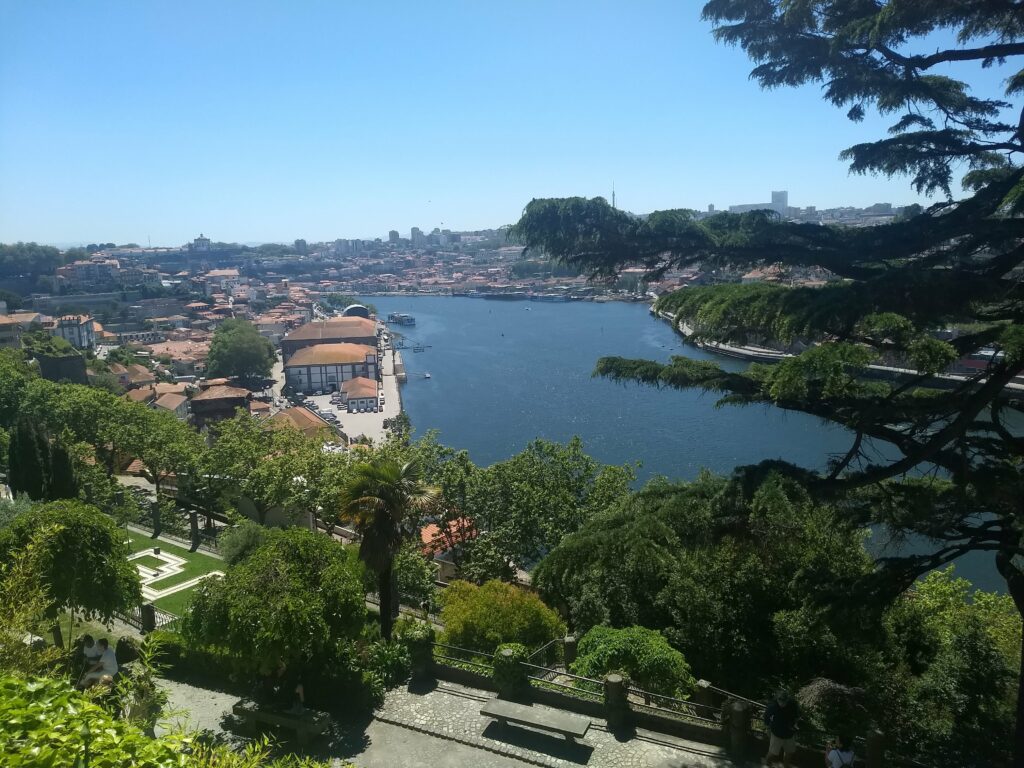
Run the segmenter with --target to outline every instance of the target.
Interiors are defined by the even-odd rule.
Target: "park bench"
[[[589,719],[573,714],[548,710],[499,699],[491,699],[479,710],[482,715],[495,719],[503,725],[509,722],[534,728],[562,734],[567,742],[571,743],[577,738],[581,738],[585,736],[591,724]]]
[[[299,714],[269,707],[247,699],[243,699],[234,704],[232,710],[234,715],[247,724],[262,723],[295,731],[299,745],[306,745],[310,737],[323,735],[329,727],[330,717],[327,713],[308,709]]]

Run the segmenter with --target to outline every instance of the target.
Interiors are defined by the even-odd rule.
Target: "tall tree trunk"
[[[189,507],[190,533],[191,545],[194,550],[198,548],[200,540],[198,513],[194,507]]]
[[[155,492],[155,500],[152,507],[153,536],[156,537],[161,533],[162,527],[162,515],[161,504],[160,485],[159,480],[154,480]]]
[[[1018,695],[1017,699],[1013,767],[1017,768],[1024,768],[1024,621],[1022,621],[1021,665],[1018,677]]]
[[[59,648],[64,648],[64,643],[62,630],[59,621],[59,616],[54,621],[51,629],[54,645]]]
[[[1014,737],[1013,768],[1024,768],[1024,575],[1012,561],[1012,552],[1001,550],[996,554],[996,563],[997,569],[1006,581],[1009,594],[1013,600],[1022,618],[1021,631],[1022,644],[1021,649],[1021,665],[1018,677],[1018,691]]]
[[[380,603],[380,619],[382,636],[386,640],[390,640],[394,621],[391,608],[393,600],[393,568],[390,561],[378,576],[378,595]]]

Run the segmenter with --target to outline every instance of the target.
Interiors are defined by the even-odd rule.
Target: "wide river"
[[[683,342],[667,323],[652,316],[646,304],[572,302],[558,303],[489,300],[453,297],[367,297],[383,318],[393,311],[414,315],[415,327],[391,326],[408,337],[403,354],[409,377],[400,394],[417,434],[436,429],[443,444],[466,450],[478,465],[487,465],[518,453],[535,437],[564,442],[578,434],[587,452],[606,464],[636,464],[639,483],[659,474],[674,479],[693,479],[703,467],[721,473],[771,457],[818,469],[850,447],[850,432],[818,419],[768,406],[716,407],[716,395],[616,383],[591,376],[597,358],[611,355],[667,361],[672,354],[715,361],[727,369],[742,370],[747,363],[712,355]],[[957,569],[981,588],[1004,590],[1003,583],[986,555],[960,562]],[[413,342],[426,347],[421,353],[412,352]]]

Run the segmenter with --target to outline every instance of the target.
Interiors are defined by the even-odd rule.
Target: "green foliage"
[[[9,428],[13,426],[19,413],[22,398],[29,381],[35,378],[35,373],[26,363],[22,355],[14,350],[0,349],[0,426]]]
[[[436,604],[435,570],[430,562],[424,557],[416,541],[407,541],[396,554],[393,565],[398,592],[403,601],[415,606],[424,606],[432,610]]]
[[[390,460],[382,459],[374,462],[355,465],[353,474],[341,492],[340,519],[353,522],[361,535],[359,556],[369,571],[377,575],[381,612],[381,626],[383,637],[388,641],[391,637],[393,600],[397,598],[393,589],[393,564],[404,540],[411,536],[420,515],[433,504],[438,494],[437,489],[422,482],[418,465],[408,462],[403,464]]]
[[[261,336],[254,325],[241,319],[227,319],[216,330],[211,341],[207,370],[209,376],[237,377],[244,380],[264,378],[270,375],[275,359],[274,349],[269,340]]]
[[[687,698],[692,691],[696,682],[682,653],[672,647],[658,631],[636,626],[619,629],[603,626],[597,626],[590,629],[579,641],[576,660],[571,667],[575,674],[599,679],[611,672],[623,672],[641,689],[678,698]]]
[[[17,423],[11,442],[11,453],[9,483],[14,493],[23,493],[35,500],[46,499],[50,478],[51,462],[50,443],[36,423],[26,418],[20,418]]]
[[[45,548],[47,539],[60,533],[58,527],[39,528],[24,548],[19,549],[8,562],[0,564],[0,673],[7,674],[14,673],[27,676],[44,673],[56,664],[60,655],[60,650],[50,645],[24,642],[25,636],[41,637],[46,629],[47,616],[52,616],[52,603],[44,582],[45,578],[46,558]]]
[[[369,652],[368,670],[379,678],[386,687],[392,687],[408,680],[411,672],[411,658],[408,648],[404,643],[396,641],[379,641],[372,645]]]
[[[655,480],[627,501],[590,521],[577,533],[566,537],[535,569],[532,581],[548,602],[561,607],[578,633],[603,624],[619,628],[641,626],[657,630],[705,677],[724,687],[759,696],[780,681],[824,675],[838,679],[857,679],[868,674],[859,658],[877,631],[868,616],[832,617],[824,608],[871,570],[871,561],[862,546],[862,534],[839,517],[834,510],[814,503],[797,484],[777,477],[767,478],[747,500],[737,484],[705,474],[693,483],[674,484]]]
[[[396,639],[406,647],[409,656],[412,674],[416,677],[425,677],[431,668],[433,660],[433,644],[435,640],[435,632],[432,625],[426,622],[403,617],[396,622],[394,632]]]
[[[229,567],[223,579],[207,579],[195,589],[191,606],[183,625],[183,633],[191,642],[226,647],[237,661],[240,670],[248,674],[275,667],[278,661],[285,661],[292,669],[314,671],[339,641],[358,637],[363,625],[365,612],[359,565],[346,550],[330,538],[300,529],[271,530],[266,542],[243,560]]]
[[[265,527],[248,520],[243,520],[219,537],[219,551],[228,565],[234,565],[242,561],[267,541],[268,531]]]
[[[84,765],[87,748],[90,766],[136,766],[150,768],[326,768],[327,764],[308,758],[293,756],[273,758],[266,741],[256,741],[237,753],[222,746],[205,746],[184,735],[173,733],[156,738],[149,738],[138,725],[115,717],[84,693],[74,691],[66,681],[43,678],[2,677],[0,681],[0,762],[11,768],[40,768],[48,766]]]
[[[39,564],[37,573],[52,603],[51,615],[58,610],[76,610],[88,618],[97,617],[107,622],[115,611],[122,611],[140,604],[142,598],[137,571],[127,560],[129,552],[125,543],[123,531],[108,517],[92,506],[76,501],[64,500],[41,505],[16,518],[10,526],[0,532],[0,562],[12,563],[19,551],[30,544],[41,530],[54,531],[38,543]]]
[[[522,664],[528,662],[530,652],[527,647],[519,643],[504,643],[495,650],[492,663],[493,667],[493,679],[500,695],[504,698],[515,698],[522,695],[528,688],[529,682],[526,671]]]
[[[54,357],[77,356],[79,353],[71,343],[59,336],[51,335],[47,330],[34,330],[22,335],[22,343],[25,349],[34,356],[39,355]]]
[[[506,643],[518,643],[534,649],[564,635],[565,628],[558,616],[535,595],[512,585],[494,580],[479,586],[463,581],[453,581],[441,595],[441,619],[445,628],[441,638],[444,643],[488,654],[493,653],[499,645]]]
[[[46,274],[51,273],[59,266],[63,265],[64,261],[58,249],[50,246],[42,246],[32,242],[18,242],[13,244],[6,244],[0,243],[0,277],[12,277],[24,274]]]
[[[464,509],[470,512],[478,528],[487,531],[490,542],[502,554],[509,565],[529,566],[567,534],[577,530],[588,519],[624,497],[634,476],[631,468],[602,465],[585,453],[578,437],[564,445],[539,439],[530,443],[525,450],[509,459],[469,474]]]
[[[857,228],[792,223],[765,212],[698,218],[688,211],[659,211],[641,219],[613,209],[603,199],[532,200],[512,232],[527,248],[603,276],[637,264],[653,275],[697,265],[705,271],[767,263],[828,269],[836,279],[822,289],[734,285],[687,288],[658,301],[657,308],[691,325],[699,338],[746,343],[797,341],[812,347],[772,369],[757,365],[736,373],[675,357],[668,364],[614,358],[599,360],[596,373],[617,380],[719,392],[721,405],[772,404],[828,420],[851,431],[850,449],[821,472],[770,460],[736,471],[748,498],[768,473],[777,472],[804,483],[815,498],[830,501],[853,525],[872,524],[898,538],[912,536],[916,547],[879,559],[877,571],[864,578],[879,611],[919,577],[969,552],[991,552],[1017,606],[1024,606],[1024,576],[1015,564],[1024,554],[1019,500],[1024,497],[1024,444],[1019,433],[1020,404],[1003,405],[1003,389],[1024,372],[1024,301],[1018,289],[1024,258],[1024,169],[1017,160],[1024,147],[1015,105],[968,87],[956,71],[1014,66],[1003,74],[1007,97],[1024,93],[1022,26],[1016,9],[978,0],[958,2],[866,2],[710,0],[702,12],[718,40],[741,47],[754,62],[752,77],[767,88],[823,83],[824,98],[860,121],[871,107],[895,120],[887,136],[844,150],[852,172],[909,176],[918,192],[943,192],[947,199],[884,226]],[[820,610],[803,600],[787,605],[776,596],[794,594],[766,556],[767,579],[755,579],[744,536],[754,529],[753,520],[740,513],[729,540],[736,562],[729,563],[724,545],[703,565],[665,570],[676,558],[655,531],[692,545],[670,519],[644,520],[652,535],[643,538],[620,524],[618,544],[598,534],[599,524],[575,541],[563,543],[539,569],[536,582],[565,598],[578,621],[595,622],[613,612],[613,623],[660,627],[708,677],[748,671],[736,683],[761,675],[807,673],[857,684],[880,659],[876,650],[859,659],[848,627],[838,636],[820,622]],[[746,603],[744,591],[725,612],[698,598],[707,589],[727,586],[726,572],[753,595],[767,582],[777,585],[760,599],[769,612],[733,624],[695,620],[703,612],[720,615]],[[690,645],[763,651],[769,637],[777,651],[750,668],[692,654]],[[955,388],[937,377],[961,357],[985,365]],[[861,381],[870,361],[903,370],[891,380]],[[927,675],[930,648],[918,642],[909,676]],[[873,676],[911,688],[898,668],[881,666]],[[920,744],[945,743],[956,760],[967,760],[964,739],[956,746],[921,735]],[[953,173],[964,169],[965,198],[952,200]],[[797,574],[808,566],[771,538]],[[959,714],[977,727],[987,718],[982,707]],[[951,659],[948,680],[959,679],[966,658]],[[665,596],[667,591],[699,595],[691,606]],[[831,575],[807,583],[808,594],[820,594]],[[859,548],[844,551],[844,561],[864,559]],[[669,627],[683,621],[689,634],[674,635]],[[978,637],[964,636],[960,647],[977,647]],[[631,579],[659,597],[647,600]],[[684,575],[700,570],[703,582]],[[1023,703],[1016,741],[1024,727]],[[922,746],[930,761],[938,751]],[[725,573],[707,573],[715,562]]]

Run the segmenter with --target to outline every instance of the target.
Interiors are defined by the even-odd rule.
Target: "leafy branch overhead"
[[[893,535],[920,534],[933,544],[921,554],[881,558],[879,576],[888,591],[902,589],[918,575],[972,550],[992,552],[1019,608],[1024,613],[1024,575],[1009,563],[1024,552],[1021,521],[1024,406],[1005,395],[1024,372],[1024,167],[1024,115],[1013,101],[1024,88],[1024,71],[1009,66],[1024,54],[1024,17],[1019,3],[981,0],[868,2],[712,0],[702,10],[719,41],[741,47],[755,64],[751,76],[766,88],[821,84],[824,99],[860,121],[870,108],[895,119],[888,135],[846,149],[841,156],[855,173],[906,175],[919,192],[944,194],[944,200],[883,226],[855,228],[788,222],[772,211],[704,216],[689,210],[664,210],[641,216],[617,210],[601,198],[534,199],[510,234],[526,250],[608,279],[626,267],[643,267],[652,281],[678,270],[700,271],[708,284],[662,295],[654,310],[683,326],[695,341],[782,346],[792,354],[776,365],[752,365],[741,372],[678,356],[666,361],[602,358],[594,373],[615,381],[714,392],[722,405],[771,405],[820,417],[850,430],[850,447],[820,471],[773,461],[737,470],[744,487],[778,471],[803,481],[817,495],[832,499],[857,523],[882,523]],[[821,288],[723,282],[721,274],[775,262],[787,268],[825,268],[832,278]],[[978,94],[956,74],[980,67],[1007,68],[1005,86],[999,94]],[[944,375],[951,364],[968,357],[976,372],[959,378]],[[952,183],[959,175],[967,196],[953,200]]]

